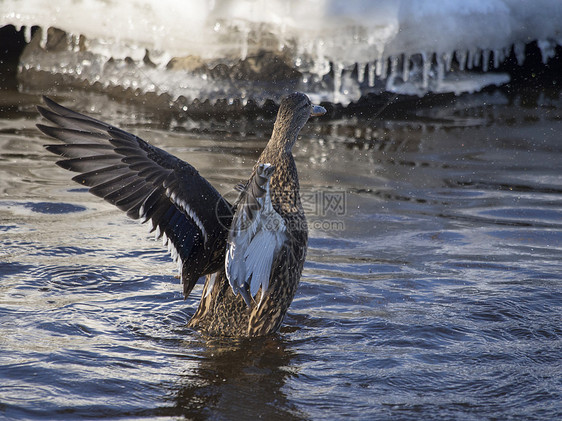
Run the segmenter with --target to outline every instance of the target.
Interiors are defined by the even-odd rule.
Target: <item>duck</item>
[[[116,206],[129,217],[148,224],[157,238],[161,238],[178,266],[184,298],[188,297],[199,280],[204,283],[199,304],[187,326],[210,336],[235,337],[253,337],[270,335],[278,332],[299,284],[307,252],[308,226],[300,195],[298,172],[292,152],[300,132],[310,117],[323,115],[326,111],[322,106],[312,104],[306,93],[296,92],[286,96],[281,100],[270,139],[256,162],[248,179],[237,186],[238,198],[231,204],[190,164],[128,132],[65,107],[47,97],[43,97],[44,105],[37,106],[38,113],[50,124],[36,124],[39,131],[60,143],[44,145],[46,150],[62,158],[55,163],[63,169],[77,173],[72,180],[88,188],[89,192]]]

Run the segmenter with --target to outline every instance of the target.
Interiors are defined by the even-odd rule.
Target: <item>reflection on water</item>
[[[194,371],[182,372],[177,384],[171,390],[174,406],[173,410],[167,409],[163,412],[173,415],[178,414],[203,419],[212,418],[218,414],[225,418],[246,419],[270,419],[272,416],[289,420],[306,419],[305,412],[301,411],[287,396],[283,389],[288,379],[297,376],[297,368],[293,366],[297,355],[287,347],[285,342],[277,337],[237,341],[209,339],[205,344],[197,367]],[[192,349],[193,343],[185,343],[186,349]]]
[[[471,96],[441,98],[381,112],[365,110],[362,116],[309,123],[295,150],[311,228],[309,252],[301,285],[281,332],[276,337],[242,341],[209,339],[185,327],[196,307],[201,287],[184,303],[172,261],[145,228],[73,183],[41,146],[48,141],[35,129],[37,97],[12,92],[2,100],[14,102],[0,118],[0,415],[9,418],[106,418],[275,419],[561,419],[560,390],[562,339],[561,317],[562,185],[561,161],[562,103],[559,91],[516,95],[498,91]],[[189,161],[224,194],[247,176],[271,129],[271,120],[182,120],[90,95],[62,101],[125,128]]]

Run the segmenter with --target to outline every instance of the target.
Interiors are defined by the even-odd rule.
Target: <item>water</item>
[[[184,302],[172,260],[143,227],[71,182],[41,145],[48,142],[33,126],[40,120],[32,108],[40,98],[3,90],[0,130],[0,416],[8,419],[145,418],[313,420],[328,419],[479,420],[486,419],[541,420],[562,418],[562,274],[562,143],[562,100],[559,91],[495,91],[472,96],[442,97],[399,110],[394,118],[371,114],[356,118],[310,122],[295,150],[311,227],[309,252],[301,284],[279,336],[252,340],[210,340],[185,327],[196,307],[201,288]],[[97,96],[76,93],[58,98],[66,104],[123,127],[189,161],[225,195],[248,174],[271,130],[271,121],[181,121]]]

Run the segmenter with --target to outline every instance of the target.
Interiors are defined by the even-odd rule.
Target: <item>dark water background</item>
[[[326,419],[483,420],[562,420],[562,98],[558,88],[512,92],[504,90],[440,99],[405,109],[388,119],[376,112],[355,118],[309,122],[295,150],[311,227],[309,253],[300,288],[279,336],[252,340],[209,340],[185,327],[199,300],[200,288],[184,303],[173,264],[164,249],[142,226],[70,181],[70,174],[58,168],[42,144],[50,142],[33,127],[40,120],[33,109],[40,97],[1,91],[0,135],[0,419],[41,419],[110,418],[320,420]],[[124,128],[189,161],[225,195],[247,175],[269,136],[271,121],[178,121],[105,98],[77,92],[57,98],[63,103]]]

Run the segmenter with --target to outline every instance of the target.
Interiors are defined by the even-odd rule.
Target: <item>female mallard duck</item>
[[[42,132],[63,142],[56,145],[46,145],[46,149],[64,158],[56,163],[62,168],[79,173],[73,180],[89,187],[89,191],[121,209],[131,218],[150,222],[152,231],[163,238],[180,269],[184,297],[188,296],[199,278],[206,276],[200,304],[189,325],[215,336],[261,336],[277,331],[294,296],[300,279],[307,250],[308,230],[299,192],[299,181],[292,150],[300,131],[310,116],[325,114],[323,107],[312,105],[308,97],[301,93],[293,93],[282,100],[271,138],[257,162],[249,179],[240,190],[239,198],[232,206],[191,165],[127,132],[66,108],[47,98],[45,102],[48,108],[38,107],[40,114],[56,126],[36,125]]]

